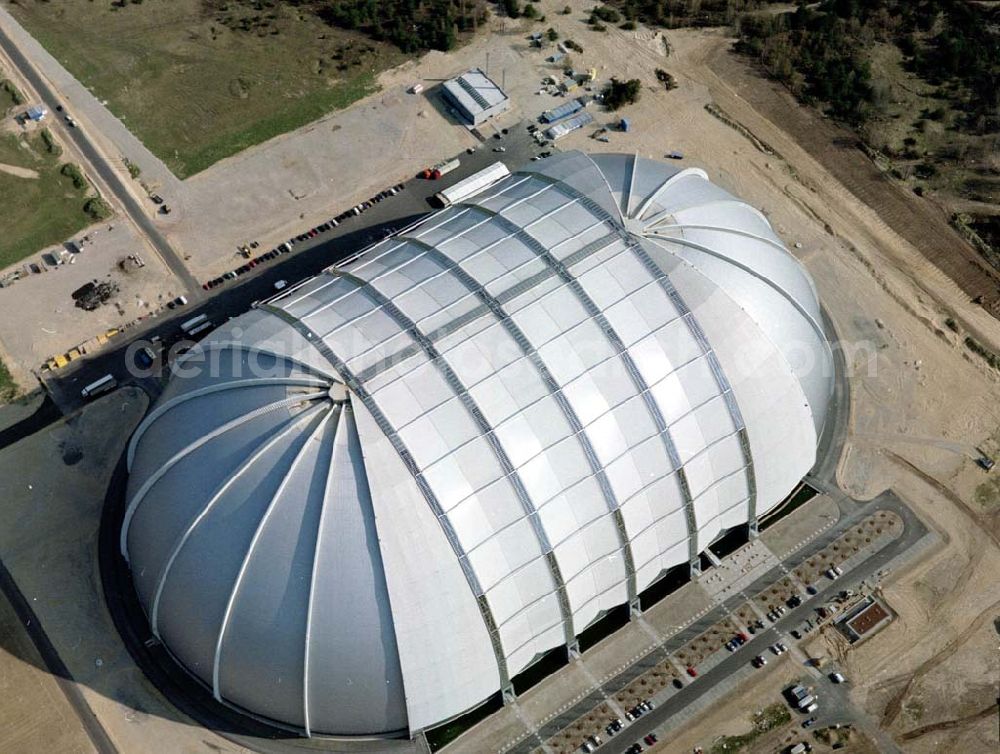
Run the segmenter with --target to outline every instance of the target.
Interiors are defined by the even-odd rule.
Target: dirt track
[[[995,317],[1000,318],[1000,274],[984,263],[978,252],[951,227],[943,211],[930,201],[918,197],[892,182],[859,150],[857,137],[847,129],[817,114],[814,110],[798,106],[790,94],[776,83],[765,81],[750,71],[746,63],[719,46],[706,61],[711,70],[738,90],[739,95],[763,116],[776,123],[853,194],[860,201],[876,210],[880,218],[893,230],[907,240],[972,298],[982,296],[982,306]]]

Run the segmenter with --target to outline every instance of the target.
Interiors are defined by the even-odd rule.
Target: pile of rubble
[[[72,296],[75,302],[75,306],[86,311],[93,311],[113,298],[119,291],[119,285],[112,281],[98,282],[94,281],[86,284],[73,292]]]

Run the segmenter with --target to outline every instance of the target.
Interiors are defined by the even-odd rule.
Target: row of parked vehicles
[[[397,194],[405,189],[405,184],[399,183],[380,192],[369,199],[286,241],[269,251],[248,259],[243,265],[203,284],[203,290],[211,290],[248,272],[258,265],[290,252],[295,244],[306,242],[322,233],[328,232],[350,218],[361,215],[363,212],[386,199]],[[245,257],[249,252],[248,245],[240,246],[240,251]],[[253,242],[250,247],[256,248],[257,243]]]
[[[625,716],[628,721],[632,721],[655,708],[651,701],[645,700],[625,711]],[[598,735],[591,735],[580,745],[580,750],[584,752],[593,752],[604,743]],[[620,718],[613,718],[605,728],[607,736],[612,737],[624,729],[625,725]],[[643,739],[646,745],[651,745],[658,740],[655,734],[650,733]],[[637,742],[628,748],[626,752],[642,752],[643,748],[641,743]]]
[[[626,754],[638,754],[644,750],[642,744],[638,742],[634,742],[626,751]],[[658,738],[655,734],[651,733],[644,737],[643,741],[648,747],[658,742]]]

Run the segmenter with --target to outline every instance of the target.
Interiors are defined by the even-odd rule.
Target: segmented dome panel
[[[629,156],[571,153],[537,162],[234,319],[194,349],[130,444],[130,492],[121,545],[153,629],[180,663],[229,705],[308,732],[341,735],[390,735],[432,727],[482,702],[546,651],[568,643],[607,611],[632,600],[673,566],[693,562],[715,537],[777,506],[812,465],[833,381],[813,282],[781,243],[762,214],[710,183],[704,173]]]

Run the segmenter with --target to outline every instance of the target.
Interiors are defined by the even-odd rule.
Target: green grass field
[[[81,81],[91,89],[179,177],[191,176],[224,158],[345,106],[375,90],[375,75],[405,59],[397,50],[354,33],[330,28],[310,11],[267,0],[150,0],[115,8],[109,0],[21,0],[8,8],[29,31]]]
[[[49,245],[61,242],[97,219],[87,214],[84,208],[88,200],[89,184],[79,188],[74,186],[73,177],[62,173],[58,153],[49,152],[42,134],[38,133],[30,137],[12,134],[0,134],[0,163],[36,171],[38,178],[18,177],[0,169],[0,216],[2,220],[0,236],[0,269],[13,264]]]

